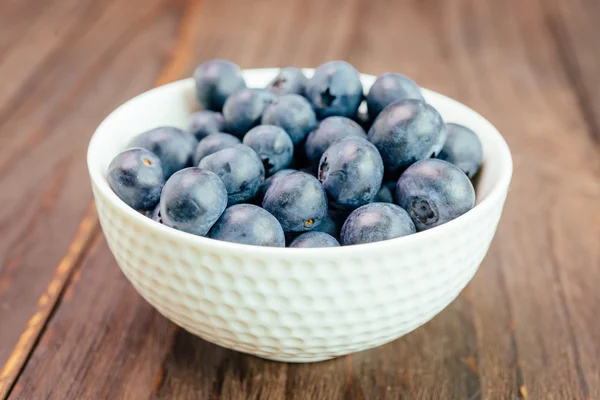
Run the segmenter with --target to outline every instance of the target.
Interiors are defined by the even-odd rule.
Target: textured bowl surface
[[[194,82],[188,79],[153,89],[123,104],[105,119],[94,134],[88,149],[88,164],[100,221],[109,245],[121,269],[139,293],[166,317],[191,332],[218,345],[274,360],[297,362],[318,361],[375,347],[396,339],[426,323],[455,299],[475,273],[488,249],[500,218],[512,174],[511,154],[503,138],[489,122],[466,106],[439,94],[425,90],[425,98],[439,110],[446,121],[460,123],[472,129],[480,136],[484,151],[484,164],[477,187],[478,203],[474,209],[457,219],[434,229],[403,238],[364,245],[335,248],[313,249],[264,248],[221,242],[180,232],[157,223],[127,207],[110,189],[106,180],[106,171],[110,162],[137,133],[161,125],[186,127],[188,115],[197,109],[194,98]],[[248,86],[263,87],[276,75],[276,69],[245,70]],[[362,75],[366,91],[374,80],[374,76]]]

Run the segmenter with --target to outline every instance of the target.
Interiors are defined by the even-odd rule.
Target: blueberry
[[[431,156],[434,149],[445,129],[445,125],[439,113],[430,105],[420,100],[409,99],[395,102],[386,107],[377,117],[368,133],[369,140],[377,147],[383,159],[388,175],[397,176],[404,169],[415,162]]]
[[[306,91],[307,98],[311,101],[319,119],[335,115],[343,116],[351,118],[356,114],[363,97],[363,89],[358,71],[352,66],[346,62],[342,61],[332,61],[321,65],[315,71],[314,75],[309,81]]]
[[[133,139],[127,147],[130,148],[139,147],[144,148],[152,152],[160,159],[165,179],[168,179],[174,172],[192,165],[194,151],[196,142],[191,135],[175,127],[159,127],[140,134]]]
[[[301,69],[293,67],[287,67],[279,70],[278,75],[268,84],[267,88],[278,95],[293,94],[304,95],[308,80],[301,70]]]
[[[442,224],[456,218],[470,210],[475,205],[475,192],[470,180],[461,169],[446,161],[435,159],[427,159],[415,163],[402,174],[397,183],[396,192],[396,203],[406,210],[412,219],[418,231],[422,231]]]
[[[252,128],[260,123],[263,113],[268,106],[276,100],[277,96],[273,93],[265,89],[243,89],[229,96],[223,108],[223,114],[227,131],[241,138]]]
[[[234,146],[242,142],[236,137],[232,135],[224,133],[216,133],[209,135],[200,141],[195,151],[193,163],[197,166],[202,159],[207,156],[223,149]]]
[[[333,142],[344,137],[351,136],[366,138],[367,136],[361,126],[354,121],[346,117],[332,116],[321,121],[316,129],[311,132],[308,136],[305,144],[306,154],[310,161],[314,164],[318,163],[322,155]]]
[[[316,178],[308,174],[301,172],[294,172],[283,177],[276,182],[267,190],[262,204],[264,208],[276,217],[285,232],[299,232],[312,230],[320,224],[327,214],[327,198],[325,192],[320,183]]]
[[[290,138],[284,130],[278,126],[268,125],[260,125],[250,130],[244,137],[243,143],[251,148],[261,157],[267,177],[278,171],[288,166],[292,161],[294,146]]]
[[[260,246],[281,247],[285,247],[285,239],[283,230],[276,218],[267,211],[257,206],[249,204],[239,204],[227,208],[221,217],[215,224],[209,233],[209,237],[219,240],[236,243]]]
[[[211,134],[223,132],[225,127],[224,119],[221,113],[208,110],[204,110],[193,113],[190,117],[190,122],[188,130],[191,133],[195,136],[197,140],[201,140]]]
[[[280,97],[266,109],[262,117],[262,124],[279,126],[285,130],[292,140],[294,144],[298,144],[305,139],[309,132],[315,128],[317,124],[315,113],[307,99],[297,94],[287,94]]]
[[[438,156],[438,158],[449,162],[459,167],[469,178],[473,178],[479,170],[483,161],[483,149],[480,141],[477,135],[470,129],[458,124],[449,123],[447,126],[448,136],[445,144]]]
[[[213,172],[191,167],[177,172],[167,181],[163,189],[160,201],[160,213],[163,224],[179,230],[201,236],[205,236],[224,211],[227,204],[227,194],[225,186],[219,177]]]
[[[196,88],[196,96],[199,103],[205,109],[216,111],[221,111],[227,98],[232,94],[246,87],[246,85],[240,69],[236,64],[227,61],[215,59],[205,62],[197,67],[194,72],[194,76]]]
[[[261,205],[263,199],[266,192],[270,186],[278,181],[283,177],[297,171],[294,169],[284,169],[277,172],[271,176],[267,178],[261,186],[258,193],[259,198]]]
[[[323,154],[319,163],[318,178],[330,198],[337,207],[353,209],[371,202],[378,192],[382,182],[384,170],[383,162],[379,153],[375,146],[362,137],[351,136],[336,140]]]
[[[383,184],[382,184],[379,190],[376,195],[373,199],[372,202],[388,203],[394,203],[392,190],[387,186]]]
[[[142,211],[153,209],[160,199],[160,195],[164,182],[164,177],[160,160],[154,153],[142,148],[132,148],[121,153],[112,160],[108,168],[107,174],[107,178],[109,185],[118,197],[128,205],[134,209]]]
[[[322,232],[313,231],[304,233],[295,238],[291,243],[289,247],[296,248],[315,248],[332,247],[336,247],[340,246],[339,242],[332,236],[326,233]]]
[[[342,228],[341,235],[341,242],[343,246],[382,241],[404,236],[415,233],[415,227],[410,217],[405,210],[395,204],[383,203],[370,203],[354,210],[347,218]]]
[[[199,168],[209,170],[217,174],[222,180],[227,190],[229,206],[249,200],[255,196],[264,181],[265,171],[260,157],[250,148],[242,144],[236,145],[219,151],[205,157],[199,162]]]
[[[378,116],[385,107],[398,100],[413,99],[425,101],[420,88],[416,83],[406,76],[396,73],[386,73],[378,77],[370,89],[366,97],[369,115],[372,121]]]

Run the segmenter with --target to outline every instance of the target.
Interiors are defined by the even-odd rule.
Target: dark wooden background
[[[600,2],[593,0],[425,0],[399,1],[349,0],[280,1],[166,0],[0,0],[0,398],[21,399],[339,399],[600,399]],[[227,58],[245,67],[284,66],[314,66],[331,59],[346,59],[364,73],[403,72],[425,86],[456,98],[487,116],[504,134],[514,154],[515,173],[504,216],[489,253],[471,284],[454,303],[423,328],[380,348],[314,365],[289,365],[267,361],[219,348],[176,328],[139,297],[118,268],[101,233],[93,206],[85,161],[86,145],[97,124],[121,102],[151,87],[189,76],[197,62],[216,57]]]

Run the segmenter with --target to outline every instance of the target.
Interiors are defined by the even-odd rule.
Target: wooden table
[[[2,0],[0,10],[0,399],[140,399],[145,398],[250,399],[600,399],[600,30],[600,2],[593,0],[423,0],[401,1],[348,0],[330,1],[114,0]],[[365,73],[404,72],[424,86],[459,99],[488,117],[504,134],[514,154],[515,170],[512,187],[497,235],[481,269],[460,297],[430,323],[401,339],[377,349],[313,365],[292,365],[270,362],[214,346],[175,327],[139,297],[118,268],[101,233],[92,203],[85,161],[87,142],[98,123],[117,105],[150,87],[189,76],[197,63],[214,57],[227,58],[247,67],[295,65],[314,66],[331,59],[346,59]]]

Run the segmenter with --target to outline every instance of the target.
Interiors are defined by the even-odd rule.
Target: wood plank
[[[600,257],[597,251],[592,251],[600,241],[600,213],[598,209],[598,192],[588,191],[584,202],[567,204],[570,199],[565,196],[560,198],[561,203],[553,211],[552,218],[555,232],[560,229],[569,229],[564,235],[553,235],[548,238],[554,248],[552,252],[557,280],[563,284],[559,288],[568,323],[577,334],[570,339],[577,345],[578,377],[588,397],[593,399],[600,396],[600,349],[597,343],[600,336],[600,326],[594,321],[598,311],[597,306],[600,297],[594,287],[600,280]],[[596,144],[600,143],[600,95],[596,89],[599,85],[600,67],[600,55],[596,41],[597,23],[600,19],[600,3],[591,1],[577,1],[569,2],[557,0],[547,9],[546,18],[548,29],[555,40],[557,51],[561,56],[567,76],[575,90],[580,105],[582,122],[586,125],[589,135]],[[560,212],[563,207],[573,207],[583,211],[574,215],[578,222],[568,227],[561,227],[561,219]],[[600,175],[600,160],[598,146],[591,146],[591,153],[587,161],[596,174],[596,180]],[[589,225],[593,226],[589,233],[581,232],[577,227]],[[561,268],[566,262],[572,266],[567,270]],[[570,241],[566,238],[578,238]],[[596,371],[595,375],[588,371]]]
[[[377,349],[313,365],[288,365],[266,361],[211,345],[183,331],[176,330],[137,297],[117,268],[102,241],[85,260],[79,281],[74,279],[13,391],[11,398],[140,398],[298,398],[408,398],[512,399],[519,398],[598,398],[600,369],[597,316],[600,252],[595,245],[600,237],[600,184],[597,173],[598,149],[583,111],[581,97],[548,22],[548,2],[458,0],[391,3],[359,0],[349,2],[241,3],[207,0],[188,48],[194,49],[190,65],[177,67],[190,73],[194,62],[213,57],[230,58],[245,67],[284,64],[311,66],[332,58],[345,58],[367,73],[399,71],[416,78],[419,83],[459,99],[489,117],[505,135],[515,157],[514,181],[499,232],[481,269],[461,297],[427,325],[401,339]],[[103,326],[114,327],[119,333],[96,329]],[[153,339],[143,341],[149,331]],[[98,376],[108,380],[98,384]]]
[[[173,326],[156,312],[133,291],[116,266],[103,238],[97,237],[94,247],[79,273],[74,278],[61,301],[59,312],[48,327],[28,364],[41,373],[33,375],[27,372],[22,375],[12,393],[11,398],[35,399],[40,398],[65,399],[138,399],[148,396],[165,355],[168,351]],[[83,309],[89,314],[85,319],[71,319]],[[57,370],[56,365],[61,365],[65,369]],[[102,281],[104,285],[94,285],[98,281]],[[61,375],[65,379],[57,379]]]
[[[34,90],[29,90],[27,81],[20,90],[27,90],[31,96],[25,105],[19,106],[2,121],[2,147],[0,183],[8,189],[1,193],[3,207],[0,213],[0,228],[2,232],[0,281],[0,365],[4,365],[0,374],[0,397],[7,393],[34,344],[81,253],[97,228],[96,218],[76,235],[79,223],[87,211],[91,198],[89,187],[85,161],[85,149],[95,127],[103,117],[121,102],[146,88],[158,76],[165,54],[178,34],[177,25],[183,3],[171,4],[158,0],[145,3],[144,13],[137,12],[135,4],[105,2],[106,8],[97,8],[96,19],[88,21],[89,27],[71,42],[64,43],[53,65],[38,72],[43,76],[34,79]],[[144,68],[129,62],[133,56]],[[1,73],[6,65],[0,64]]]
[[[568,78],[576,92],[582,112],[582,116],[587,124],[589,133],[596,142],[600,142],[600,95],[596,89],[598,85],[598,77],[600,73],[600,55],[597,49],[596,37],[597,29],[597,22],[600,17],[600,6],[599,2],[581,0],[573,1],[555,0],[546,11],[546,18],[548,29],[554,39]],[[596,167],[600,166],[600,162],[596,162]]]
[[[0,395],[3,396],[7,394],[17,377],[36,344],[50,316],[55,309],[74,268],[81,260],[82,255],[86,252],[92,238],[97,236],[99,229],[98,219],[93,206],[89,215],[85,217],[81,224],[78,232],[67,253],[57,268],[54,277],[38,300],[35,314],[28,321],[25,329],[20,335],[16,344],[8,357],[0,373]],[[8,284],[4,280],[3,284]]]

